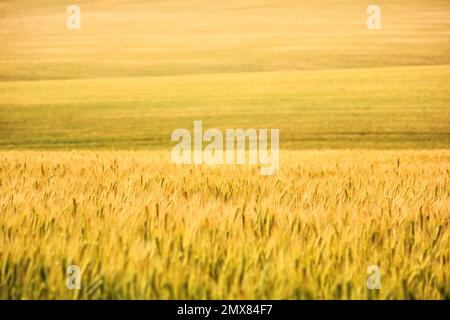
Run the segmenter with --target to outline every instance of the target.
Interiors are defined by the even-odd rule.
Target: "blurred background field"
[[[66,5],[57,1],[1,1],[0,9],[0,149],[69,149],[76,148],[163,149],[171,147],[170,132],[179,127],[191,128],[195,119],[204,120],[204,127],[231,128],[280,128],[282,147],[288,149],[315,148],[449,148],[450,141],[450,1],[377,1],[382,10],[382,30],[368,31],[366,25],[367,1],[125,1],[77,1],[81,9],[81,30],[66,30]]]

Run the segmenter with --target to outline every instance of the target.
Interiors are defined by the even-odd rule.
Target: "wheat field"
[[[0,13],[0,299],[450,299],[450,0],[376,0],[381,10],[381,29],[369,31],[366,25],[368,2],[351,0],[76,0],[81,16],[80,30],[67,29],[67,3],[54,0],[1,0]],[[181,128],[191,129],[195,120],[201,120],[206,128],[280,129],[280,172],[273,176],[260,176],[258,166],[175,166],[170,159],[172,131]],[[68,266],[80,266],[81,290],[67,288]],[[375,265],[381,270],[381,289],[367,289],[368,268]]]
[[[143,151],[134,152],[94,151],[59,152],[11,151],[2,153],[0,163],[0,299],[53,299],[58,298],[105,299],[307,299],[450,299],[449,209],[450,205],[450,154],[448,150],[424,151],[388,151],[364,150],[326,151],[282,151],[282,170],[278,176],[260,176],[254,166],[177,166],[170,163],[166,153]],[[82,275],[82,290],[67,290],[66,285],[66,267],[72,264],[80,265]],[[381,269],[381,290],[368,290],[366,286],[368,265],[379,265]]]

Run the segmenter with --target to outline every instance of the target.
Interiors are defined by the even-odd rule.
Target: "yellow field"
[[[55,152],[3,151],[0,161],[0,298],[275,298],[279,299],[316,298],[387,298],[450,299],[449,209],[450,205],[450,151],[394,151],[344,150],[340,151],[283,151],[279,176],[260,176],[255,166],[223,166],[219,167],[177,166],[170,163],[167,152],[115,152],[101,151]],[[82,272],[82,289],[73,291],[66,288],[66,266],[78,264]],[[381,267],[381,290],[366,289],[367,267],[374,264]]]
[[[381,10],[381,29],[369,30],[366,26],[368,1],[346,0],[80,0],[81,30],[67,29],[68,3],[55,0],[0,0],[0,299],[147,299],[239,299],[450,299],[450,0],[376,0]],[[170,161],[171,133],[180,128],[192,129],[194,121],[201,120],[206,128],[280,129],[280,173],[275,176],[261,176],[256,166],[176,166]],[[71,264],[81,267],[81,291],[66,288],[67,269]],[[381,290],[369,290],[366,286],[368,266],[381,267]]]

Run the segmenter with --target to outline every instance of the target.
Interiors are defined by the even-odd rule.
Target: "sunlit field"
[[[376,1],[382,10],[382,30],[367,30],[367,1],[212,0],[116,1],[111,0],[75,1],[81,8],[81,30],[67,30],[67,4],[53,0],[32,1],[10,0],[0,1],[0,299],[450,299],[450,1]],[[201,120],[206,128],[274,128],[280,130],[280,169],[277,175],[261,176],[256,165],[176,165],[171,162],[171,133],[178,128],[193,129],[193,120]],[[373,264],[381,268],[381,289],[371,290],[367,288],[367,268]],[[76,264],[81,270],[81,290],[67,288],[67,266]]]
[[[191,128],[194,119],[202,119],[207,127],[226,128],[280,128],[282,147],[292,149],[341,148],[448,148],[450,144],[450,3],[446,1],[376,1],[383,10],[382,30],[371,31],[366,28],[367,3],[351,1],[281,1],[277,0],[213,1],[77,1],[81,9],[81,30],[66,30],[66,5],[54,0],[42,1],[1,1],[0,7],[0,147],[11,149],[69,149],[73,148],[170,149],[170,132],[176,128]]]
[[[190,298],[240,299],[255,298],[274,299],[331,298],[448,299],[450,294],[449,216],[450,198],[450,151],[400,151],[348,151],[286,151],[282,160],[282,173],[273,177],[260,176],[256,167],[240,167],[174,166],[159,152],[6,152],[1,157],[0,244],[0,298],[149,298],[156,299]],[[65,285],[66,266],[78,264],[84,273],[82,290],[68,291]],[[366,288],[367,265],[380,265],[382,271],[382,290],[371,291]]]

